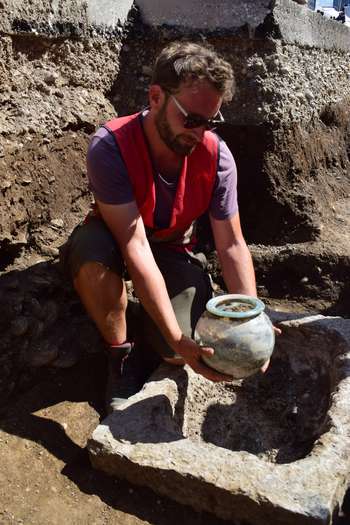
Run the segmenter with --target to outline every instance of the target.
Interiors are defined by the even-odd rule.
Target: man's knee
[[[95,261],[91,261],[83,264],[80,268],[76,276],[73,280],[74,287],[81,298],[88,297],[92,297],[97,301],[113,306],[113,310],[126,310],[127,304],[127,296],[124,282],[121,276],[101,263]]]
[[[110,271],[107,267],[100,263],[95,261],[90,261],[82,264],[79,268],[76,274],[73,279],[73,282],[75,289],[79,288],[87,284],[90,286],[95,283],[102,282],[106,277],[107,272]]]

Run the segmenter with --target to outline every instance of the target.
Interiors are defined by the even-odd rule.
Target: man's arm
[[[230,218],[222,220],[217,220],[212,217],[210,217],[216,248],[222,271],[223,277],[229,293],[233,293],[257,296],[254,267],[250,253],[243,236],[240,223],[239,211]]]
[[[252,259],[250,253],[243,236],[240,224],[239,212],[238,212],[230,218],[225,220],[216,220],[211,217],[211,223],[216,247],[222,271],[223,277],[229,293],[243,294],[257,297],[255,274]],[[267,370],[270,360],[268,360],[261,369],[263,373]],[[274,327],[275,333],[279,335],[282,331],[278,328]]]
[[[97,200],[99,210],[104,220],[120,247],[133,283],[136,293],[145,309],[157,325],[170,347],[177,353],[182,356],[186,363],[190,365],[194,371],[213,381],[221,381],[231,379],[227,376],[220,374],[206,366],[200,359],[201,355],[213,355],[213,349],[200,347],[191,339],[183,335],[177,321],[168,295],[163,277],[155,261],[146,236],[143,222],[135,202],[118,205],[105,204]]]

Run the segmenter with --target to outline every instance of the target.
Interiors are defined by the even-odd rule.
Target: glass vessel
[[[265,305],[261,300],[251,296],[235,294],[225,294],[207,301],[206,310],[198,321],[195,332],[195,338],[201,345],[213,348],[215,353],[212,357],[202,356],[203,361],[209,366],[218,371],[232,376],[236,379],[245,378],[257,372],[270,357],[274,348],[275,338],[273,326],[268,316],[264,313]]]

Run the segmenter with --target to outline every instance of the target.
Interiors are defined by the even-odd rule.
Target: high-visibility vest
[[[181,238],[195,220],[209,208],[217,172],[219,139],[212,132],[206,131],[202,141],[195,148],[190,155],[184,157],[183,165],[178,181],[169,227],[158,229],[154,222],[154,215],[156,204],[156,191],[154,177],[154,170],[142,126],[140,113],[114,119],[108,122],[104,126],[113,133],[118,145],[128,173],[133,188],[135,199],[147,231],[152,231],[152,237],[159,241],[177,238]]]

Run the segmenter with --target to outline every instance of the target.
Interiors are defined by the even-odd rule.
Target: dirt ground
[[[87,439],[103,414],[103,382],[105,367],[103,356],[93,355],[69,370],[55,372],[48,371],[42,381],[17,399],[2,416],[0,422],[0,524],[48,525],[72,524],[174,525],[180,523],[188,525],[223,525],[227,523],[209,514],[198,514],[190,508],[175,503],[168,499],[158,496],[148,489],[133,486],[123,481],[113,479],[91,468],[85,446]],[[350,524],[350,513],[339,518],[337,525]]]
[[[102,356],[96,354],[69,370],[53,374],[47,371],[47,377],[11,405],[0,420],[0,524],[50,525],[63,524],[112,524],[135,525],[141,524],[170,525],[181,523],[192,525],[221,525],[225,523],[211,515],[195,513],[191,508],[182,506],[155,494],[148,489],[132,486],[125,482],[116,480],[92,469],[85,447],[87,439],[103,414],[103,383],[105,363]]]

